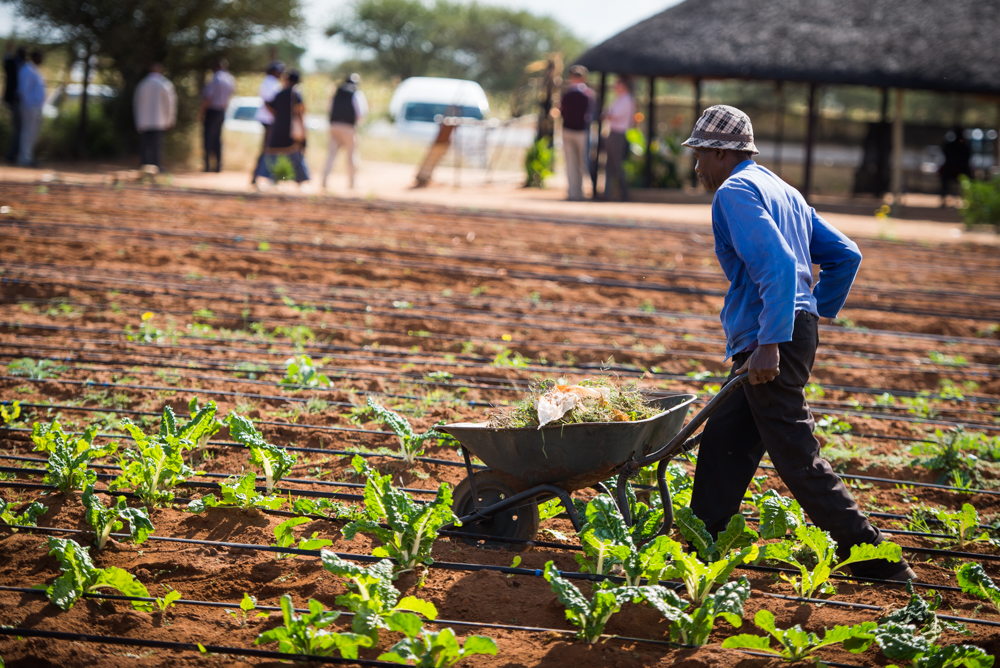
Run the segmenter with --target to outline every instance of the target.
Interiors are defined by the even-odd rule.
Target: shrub
[[[960,177],[963,200],[960,210],[967,228],[973,225],[991,225],[1000,228],[1000,175],[989,181],[972,180],[965,176]]]
[[[536,141],[528,150],[525,157],[526,187],[544,187],[544,180],[553,174],[554,150],[547,139],[543,138]]]

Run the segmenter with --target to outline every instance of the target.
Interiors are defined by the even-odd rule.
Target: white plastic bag
[[[577,385],[558,385],[544,394],[535,402],[539,420],[539,430],[547,424],[559,419],[575,407],[588,401],[596,401],[605,402],[609,400],[611,389],[606,387],[594,388]]]

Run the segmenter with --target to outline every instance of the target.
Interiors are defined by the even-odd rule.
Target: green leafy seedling
[[[82,501],[86,509],[85,514],[86,521],[95,529],[95,543],[99,551],[104,549],[112,532],[120,531],[124,526],[123,522],[128,522],[132,541],[137,545],[142,544],[153,531],[154,527],[149,518],[146,508],[128,508],[125,496],[119,496],[115,504],[109,508],[103,504],[98,496],[94,491],[94,483],[88,483],[83,492]]]
[[[424,444],[430,439],[446,439],[447,435],[432,429],[420,434],[415,432],[407,419],[401,415],[384,407],[375,400],[371,394],[367,398],[367,405],[372,411],[377,421],[388,425],[397,437],[400,444],[400,453],[407,464],[412,464],[416,462],[416,458],[424,453]]]
[[[934,644],[932,640],[919,633],[913,625],[889,622],[878,627],[875,631],[875,640],[886,657],[895,660],[907,661],[914,668],[992,668],[995,659],[982,649],[972,645],[955,645],[940,647]]]
[[[417,614],[398,611],[390,614],[387,619],[389,630],[404,634],[404,638],[378,657],[379,660],[408,665],[411,660],[416,668],[446,668],[454,665],[463,659],[475,655],[497,655],[496,643],[491,638],[475,635],[466,637],[464,645],[459,644],[452,629],[447,627],[438,632],[426,630]]]
[[[813,655],[817,650],[837,644],[841,644],[849,651],[856,654],[863,652],[874,642],[874,632],[878,625],[876,622],[866,622],[853,626],[836,626],[831,630],[827,630],[822,637],[810,632],[804,632],[799,624],[787,629],[776,629],[774,614],[767,610],[758,610],[753,621],[757,626],[768,633],[771,637],[744,634],[728,637],[723,643],[723,648],[749,649],[777,656],[790,662],[812,659],[819,665],[821,660]],[[776,650],[770,646],[772,637],[780,647]]]
[[[48,453],[45,482],[55,486],[64,494],[68,494],[73,490],[82,489],[85,483],[96,481],[96,474],[88,468],[89,461],[113,454],[117,449],[117,445],[113,444],[102,447],[94,447],[93,441],[97,431],[97,425],[89,426],[79,438],[68,436],[56,420],[48,425],[38,422],[34,423],[31,438],[35,445],[34,451]]]
[[[737,581],[729,581],[722,585],[705,599],[702,605],[689,614],[685,612],[680,614],[678,619],[673,622],[670,629],[671,639],[684,644],[703,646],[707,641],[714,627],[716,618],[721,617],[734,627],[739,628],[742,624],[743,606],[751,592],[750,585],[746,577],[742,577]]]
[[[217,499],[214,494],[208,494],[189,503],[187,508],[188,512],[199,513],[208,508],[223,507],[235,507],[247,512],[255,508],[261,508],[269,510],[277,510],[284,504],[284,499],[279,496],[264,496],[255,489],[256,477],[253,472],[248,472],[239,477],[232,477],[220,483],[221,499]]]
[[[800,526],[795,529],[797,542],[785,541],[768,544],[763,553],[764,558],[785,563],[799,569],[800,576],[788,576],[780,573],[781,578],[792,584],[799,596],[811,599],[818,590],[828,594],[837,592],[828,581],[831,575],[852,563],[876,559],[882,559],[894,562],[900,561],[902,557],[901,546],[885,540],[877,546],[862,544],[852,546],[848,558],[835,564],[837,544],[828,533],[814,526]],[[802,549],[808,550],[815,556],[816,564],[803,563],[800,556]]]
[[[307,355],[301,354],[290,358],[285,361],[286,369],[286,376],[280,381],[281,385],[315,387],[324,386],[328,387],[332,385],[328,377],[319,371],[320,367]]]
[[[136,492],[144,504],[151,507],[158,507],[174,499],[173,488],[195,473],[184,461],[183,456],[185,446],[191,447],[192,442],[169,433],[165,434],[162,428],[159,434],[148,436],[139,427],[126,418],[121,421],[120,426],[128,431],[132,437],[134,446],[123,453],[119,463],[123,473],[111,483],[110,489],[115,490],[130,488]]]
[[[256,609],[257,599],[245,592],[237,610],[226,610],[227,614],[230,614],[236,621],[240,628],[245,628],[250,615]],[[270,615],[264,612],[258,612],[254,617],[261,618],[266,618]]]
[[[37,526],[37,518],[47,512],[47,507],[37,501],[32,502],[20,515],[16,515],[12,505],[2,498],[0,498],[0,520],[6,524],[12,526],[22,526],[33,527]],[[18,529],[11,529],[11,531],[16,533]]]
[[[295,543],[295,537],[292,530],[294,527],[314,521],[309,518],[300,517],[288,520],[275,527],[274,532],[276,541],[275,546],[281,548],[292,547]],[[332,540],[317,538],[318,532],[313,532],[312,537],[300,539],[297,549],[308,550],[315,550],[332,545]],[[276,559],[291,558],[298,556],[293,553],[276,553]]]
[[[285,449],[266,442],[249,419],[235,414],[230,414],[226,419],[232,438],[250,449],[251,453],[251,463],[261,468],[266,478],[266,488],[268,495],[272,492],[275,484],[285,476],[295,464],[297,457]]]
[[[986,573],[981,564],[975,563],[965,563],[955,570],[958,583],[963,592],[972,594],[991,603],[1000,611],[1000,589]]]
[[[366,568],[341,559],[333,552],[321,550],[321,558],[324,569],[347,580],[348,594],[338,596],[335,603],[346,607],[355,614],[352,623],[353,632],[370,636],[373,642],[377,644],[379,629],[389,630],[388,616],[393,612],[406,611],[418,613],[431,620],[437,619],[437,609],[432,603],[410,596],[400,599],[399,591],[392,584],[393,562],[386,558]]]
[[[544,567],[543,576],[564,606],[567,620],[578,628],[577,637],[592,644],[599,639],[608,620],[614,613],[618,612],[622,604],[641,597],[641,593],[634,587],[615,587],[606,581],[594,588],[592,597],[589,601],[570,581],[561,577],[553,562],[549,560]]]
[[[125,596],[149,598],[149,592],[135,577],[123,569],[115,567],[99,568],[94,567],[87,551],[71,539],[63,539],[48,537],[49,554],[55,556],[59,562],[62,573],[46,590],[48,600],[64,611],[69,610],[77,600],[86,594],[107,588],[116,590]],[[153,604],[142,601],[133,601],[132,606],[137,609],[148,612],[153,612]]]
[[[162,597],[156,597],[155,603],[161,615],[165,614],[168,609],[176,606],[176,601],[180,600],[182,596],[180,592],[164,585],[168,592]]]
[[[21,411],[20,406],[20,401],[16,400],[12,402],[12,403],[8,411],[8,405],[0,405],[0,414],[5,424],[9,424],[16,420],[20,415]]]
[[[372,551],[373,556],[392,558],[396,564],[397,574],[411,570],[419,564],[432,564],[433,560],[429,553],[441,527],[456,520],[451,508],[452,502],[451,487],[445,483],[441,484],[434,499],[430,503],[417,504],[409,494],[392,487],[390,474],[383,476],[369,466],[362,457],[356,455],[352,463],[355,469],[367,477],[364,493],[365,516],[346,525],[341,532],[347,540],[352,540],[358,532],[375,535],[383,544]],[[388,523],[388,529],[381,525],[382,521]]]
[[[280,603],[283,620],[283,625],[260,634],[255,641],[256,645],[278,642],[280,653],[313,656],[333,656],[334,652],[339,652],[342,658],[351,659],[358,659],[358,647],[372,647],[372,642],[369,637],[353,633],[339,633],[326,630],[341,614],[336,611],[325,611],[321,603],[309,598],[308,605],[309,612],[301,615],[294,613],[291,597],[286,594],[281,597]]]
[[[796,500],[782,496],[773,489],[766,492],[752,494],[750,503],[758,509],[760,517],[759,532],[762,539],[768,540],[778,538],[785,538],[790,531],[794,532],[796,528],[806,524],[804,514],[800,505]]]

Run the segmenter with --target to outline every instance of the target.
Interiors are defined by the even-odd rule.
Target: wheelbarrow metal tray
[[[681,394],[655,399],[652,403],[665,411],[641,421],[588,423],[521,428],[490,429],[486,423],[459,423],[446,425],[437,428],[450,434],[491,469],[501,474],[512,489],[519,491],[541,484],[554,484],[569,492],[589,487],[608,479],[633,456],[641,457],[666,445],[680,430],[695,395]]]

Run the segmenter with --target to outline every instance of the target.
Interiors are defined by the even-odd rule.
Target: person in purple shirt
[[[706,422],[698,454],[691,508],[715,537],[740,510],[740,505],[766,451],[780,477],[811,520],[838,542],[838,556],[847,557],[853,545],[882,542],[883,538],[862,513],[845,486],[820,453],[820,444],[813,434],[815,424],[804,394],[815,358],[820,317],[833,318],[844,305],[862,259],[857,245],[820,217],[799,192],[751,159],[757,152],[749,116],[735,108],[719,104],[704,111],[685,145],[694,148],[696,173],[707,190],[715,192],[712,209],[716,256],[731,284],[720,315],[727,340],[726,356],[734,359],[730,378],[747,371],[750,383],[733,394]],[[849,566],[854,576],[903,582],[918,579],[906,561],[868,560]],[[814,284],[812,265],[820,265],[819,281]]]

